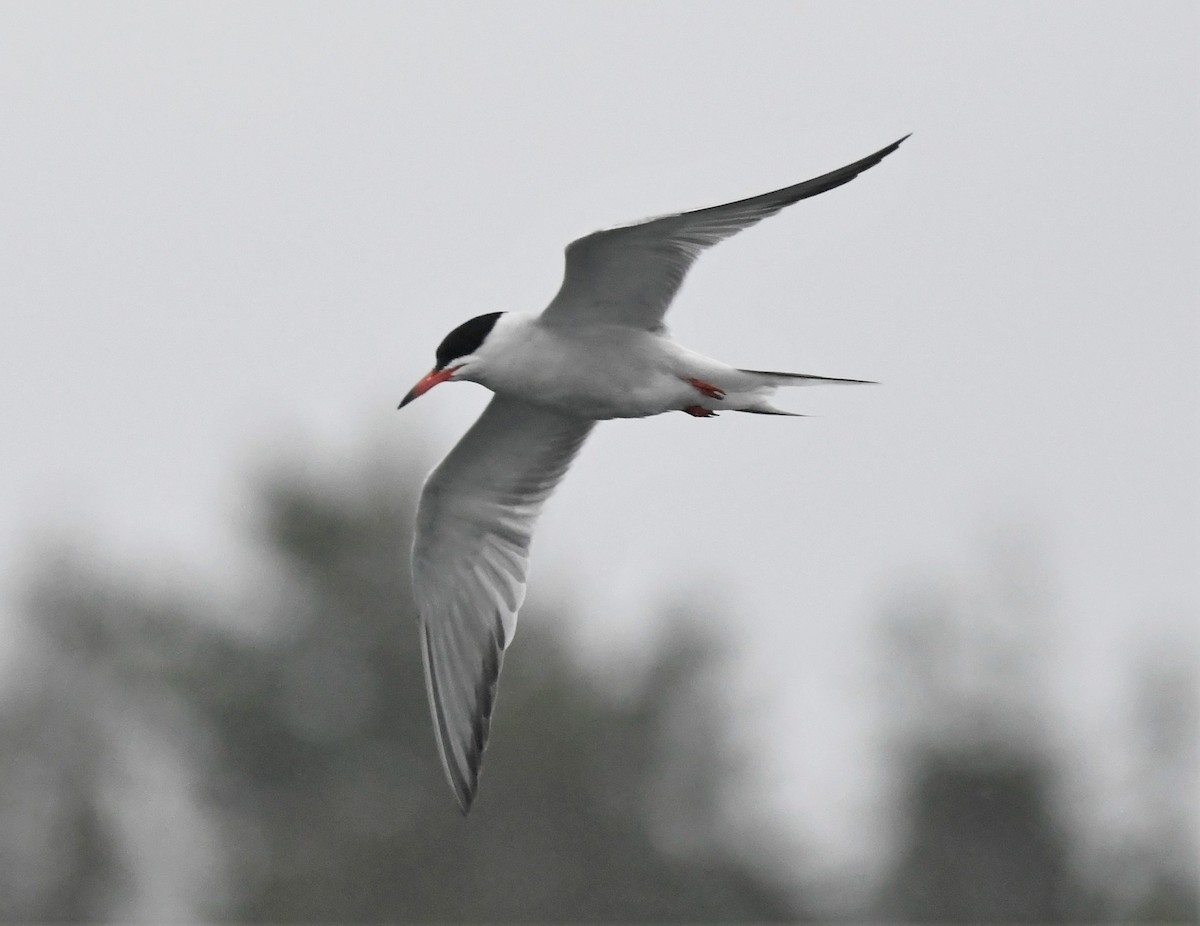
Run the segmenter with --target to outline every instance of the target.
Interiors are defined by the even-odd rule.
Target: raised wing
[[[414,595],[419,612],[427,687],[436,737],[448,779],[465,814],[470,809],[477,787],[482,753],[486,744],[503,651],[513,637],[518,610],[524,598],[531,537],[541,506],[563,476],[594,424],[592,420],[565,416],[498,395],[426,481],[419,504],[412,562]]]
[[[566,268],[562,287],[540,318],[545,324],[615,324],[650,330],[658,329],[690,266],[703,250],[796,202],[845,184],[886,157],[904,141],[907,136],[873,154],[825,175],[755,197],[695,211],[659,217],[592,233],[571,243],[566,250]]]

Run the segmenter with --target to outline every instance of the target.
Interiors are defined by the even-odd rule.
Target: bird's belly
[[[638,381],[619,381],[558,383],[554,388],[547,389],[529,399],[564,412],[599,420],[615,418],[638,418],[651,416],[682,408],[687,392],[678,379],[659,375],[653,375]]]
[[[486,385],[498,394],[508,395],[567,414],[599,420],[615,418],[641,418],[683,408],[692,394],[691,387],[674,373],[660,352],[643,343],[597,341],[557,345],[553,350],[538,351],[503,369],[493,370]]]

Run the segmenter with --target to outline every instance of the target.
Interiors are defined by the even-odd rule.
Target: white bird
[[[482,384],[496,393],[480,417],[427,479],[420,498],[412,557],[413,591],[419,612],[426,683],[436,737],[447,778],[465,814],[475,797],[504,651],[511,641],[524,595],[532,531],[541,509],[598,419],[645,417],[675,410],[709,418],[722,409],[785,416],[768,401],[778,387],[825,382],[865,382],[828,377],[738,369],[688,350],[669,338],[662,320],[690,266],[703,250],[802,199],[847,183],[894,151],[908,135],[874,154],[814,179],[745,200],[597,231],[567,246],[565,276],[559,292],[540,315],[500,311],[475,317],[451,331],[436,349],[436,365],[403,399],[400,408],[441,382],[463,380]]]

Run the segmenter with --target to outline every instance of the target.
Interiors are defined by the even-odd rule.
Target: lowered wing
[[[436,736],[447,777],[464,812],[470,809],[477,787],[482,753],[486,744],[503,652],[513,637],[518,611],[524,597],[532,531],[543,504],[562,477],[595,423],[591,420],[566,416],[496,395],[479,418],[426,481],[419,504],[412,560],[414,594],[419,613],[427,688]]]

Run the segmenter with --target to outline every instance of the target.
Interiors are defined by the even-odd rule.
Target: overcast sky
[[[877,696],[868,644],[882,608],[923,578],[965,588],[987,580],[998,538],[1017,536],[1034,551],[1057,689],[1082,738],[1102,740],[1122,702],[1132,652],[1192,628],[1200,614],[1200,448],[1196,4],[1081,4],[253,4],[0,4],[0,403],[0,559],[11,591],[32,540],[63,532],[137,567],[238,576],[247,466],[283,454],[308,455],[322,468],[370,443],[425,441],[431,459],[444,452],[486,401],[480,386],[444,386],[398,414],[395,403],[431,365],[437,341],[467,316],[498,310],[538,311],[557,289],[566,242],[597,227],[751,195],[828,171],[914,132],[900,151],[849,185],[798,205],[703,256],[668,319],[684,344],[742,366],[878,379],[878,388],[791,390],[779,403],[816,419],[672,416],[602,425],[548,509],[535,546],[533,600],[568,595],[585,614],[579,647],[602,654],[636,639],[654,606],[690,594],[735,619],[758,716],[746,719],[747,737],[771,744],[773,797],[805,830],[854,850],[856,815],[869,791],[869,703]]]

